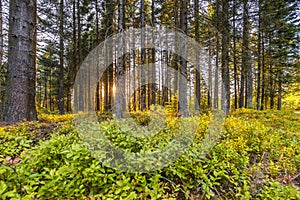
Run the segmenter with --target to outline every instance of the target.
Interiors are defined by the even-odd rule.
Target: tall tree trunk
[[[252,108],[253,106],[253,72],[251,59],[250,54],[250,41],[249,43],[250,37],[249,35],[250,29],[249,15],[248,0],[244,0],[244,10],[245,18],[244,16],[245,39],[245,44],[246,52],[245,50],[246,56],[246,63],[245,63],[247,71],[246,73],[247,77],[247,106],[248,108]]]
[[[230,85],[229,66],[229,26],[228,22],[229,16],[229,3],[227,0],[223,0],[222,3],[222,12],[224,16],[223,15],[222,26],[222,77],[223,89],[225,93],[224,95],[224,99],[222,99],[222,110],[226,113],[224,114],[229,114],[230,108]]]
[[[3,37],[4,39],[3,32],[3,13],[2,4],[2,0],[0,0],[0,70],[1,70],[0,72],[2,72],[3,58],[3,48],[4,42]],[[0,91],[1,93],[1,89]]]
[[[272,53],[270,48],[268,52],[269,62],[269,85],[268,89],[270,100],[270,109],[274,109],[275,101],[275,93],[274,95],[275,91],[274,87],[275,83],[274,85],[273,72],[274,74],[273,69],[273,60],[272,60],[273,58]],[[272,38],[272,33],[269,33],[269,44],[272,44],[273,43]]]
[[[216,58],[215,69],[214,76],[215,74],[214,81],[214,109],[218,109],[219,107],[219,53],[220,49],[219,34],[216,34]]]
[[[77,62],[78,60],[77,66],[78,64],[78,69],[81,64],[82,60],[82,56],[81,35],[81,28],[82,30],[81,23],[81,13],[80,0],[77,0],[77,36],[78,58]],[[79,80],[81,84],[79,84],[79,94],[78,92],[79,98],[79,111],[84,111],[85,106],[84,95],[83,97],[84,91],[84,78],[86,78],[82,76],[85,74],[80,73],[79,78]]]
[[[95,0],[96,20],[95,18],[96,22],[96,45],[100,44],[99,43],[99,33],[100,35],[99,30],[99,9],[98,0]],[[100,80],[98,80],[96,90],[95,99],[96,111],[100,111]],[[97,72],[99,75],[99,67],[97,64]]]
[[[183,116],[183,117],[187,117],[188,115],[187,93],[187,60],[185,59],[187,51],[185,48],[184,42],[180,40],[180,56],[181,54],[180,61],[180,72],[181,76],[179,82],[179,114]],[[185,34],[187,34],[187,0],[181,0],[180,9],[180,27],[181,31]]]
[[[249,25],[248,6],[248,0],[243,0],[243,32],[242,59],[242,66],[240,88],[240,96],[239,107],[241,108],[245,107],[247,100],[244,100],[248,98],[246,90],[249,89],[246,87],[247,83],[246,85],[247,80],[246,80],[249,70]]]
[[[196,58],[195,75],[196,82],[195,89],[195,110],[200,110],[201,96],[201,91],[200,93],[201,88],[200,83],[200,69],[199,56],[198,54]],[[194,5],[195,29],[195,38],[198,43],[200,39],[199,26],[199,0],[195,0]]]
[[[238,107],[238,97],[237,80],[238,79],[237,72],[237,57],[236,53],[237,49],[236,44],[236,38],[237,36],[236,31],[237,33],[236,26],[236,11],[237,13],[236,4],[236,0],[234,0],[233,17],[233,49],[233,56],[234,62],[233,60],[234,70],[234,106],[236,110]]]
[[[178,93],[178,87],[179,81],[178,83],[179,77],[179,67],[178,65],[179,61],[179,57],[176,53],[174,56],[174,69],[175,67],[174,74],[174,91],[177,95]],[[178,0],[173,0],[175,1],[174,4],[175,8],[174,9],[175,27],[176,30],[179,30],[180,27],[179,22],[179,9]],[[177,32],[175,32],[175,44],[177,45],[176,48],[179,48],[179,37]]]
[[[262,70],[262,82],[261,89],[262,87],[261,96],[261,110],[264,110],[265,106],[265,56],[264,51],[265,53],[264,46],[265,46],[264,43],[264,39],[263,35],[264,36],[263,32],[261,33],[262,35],[262,45],[261,43],[262,47],[261,51],[262,59],[262,66],[261,64]]]
[[[116,89],[116,117],[117,119],[122,118],[124,105],[124,83],[124,77],[122,77],[124,73],[124,56],[122,55],[124,52],[124,38],[121,36],[118,41],[117,58],[116,77],[117,82]],[[119,0],[118,13],[118,34],[123,34],[123,32],[125,25],[125,19],[124,12],[125,12],[124,8],[125,4],[125,0]]]
[[[219,58],[220,44],[219,33],[217,32],[215,33],[216,41],[216,47],[215,51],[216,57],[215,69],[214,76],[215,74],[214,81],[214,109],[218,109],[219,107]],[[220,4],[219,0],[217,0],[216,5],[216,9],[217,19],[216,26],[218,27],[220,18],[219,20],[220,11]]]
[[[78,70],[80,66],[82,61],[82,55],[81,38],[81,10],[82,10],[80,6],[80,0],[77,0],[77,5],[76,3],[77,9],[77,57],[77,64]],[[79,78],[80,83],[79,86],[79,94],[78,92],[79,98],[78,97],[79,101],[78,103],[79,105],[79,111],[84,111],[85,105],[84,96],[83,96],[85,88],[84,87],[84,76],[81,72]]]
[[[105,83],[107,88],[106,111],[111,111],[114,103],[114,93],[113,89],[114,83],[114,67],[113,63],[108,63],[109,67],[108,67],[106,75],[107,77],[107,82]],[[110,1],[106,1],[107,18],[106,33],[105,38],[111,37],[113,35],[114,13],[115,1],[109,0]],[[113,55],[112,46],[110,46],[107,48],[111,51],[109,51],[107,56],[111,56]],[[107,44],[110,45],[112,44]],[[109,59],[112,60],[114,59]]]
[[[208,75],[209,73],[208,78],[208,107],[211,108],[212,108],[212,66],[211,55],[212,57],[211,53],[212,55],[211,50],[211,46],[209,46],[208,65],[208,71],[209,69]]]
[[[146,51],[144,46],[145,44],[145,9],[144,0],[141,0],[141,6],[140,10],[141,16],[141,53],[141,66],[145,67],[146,59]],[[141,109],[143,112],[146,108],[146,87],[145,83],[146,83],[145,71],[143,70],[141,70],[141,101]]]
[[[257,104],[256,109],[259,110],[261,109],[260,97],[261,85],[261,30],[261,0],[259,0],[258,23],[258,54],[257,52],[258,58],[257,56],[258,67],[257,72],[258,70],[257,79],[257,87],[256,104]]]
[[[72,88],[75,80],[77,69],[78,71],[77,54],[77,40],[76,13],[76,0],[72,0],[72,61],[68,67],[69,67],[68,72],[68,79],[67,77],[68,82],[67,101],[67,110],[69,113],[72,109],[71,105],[72,97]],[[79,107],[78,103],[79,103],[77,100],[76,102],[74,97],[74,107],[78,108]],[[74,96],[77,96],[78,92],[78,88],[73,88],[74,92]]]
[[[156,73],[156,64],[155,66],[156,60],[156,55],[155,48],[152,48],[152,56],[151,60],[152,66],[152,87],[151,92],[152,92],[151,96],[152,102],[150,102],[154,105],[156,105]],[[154,29],[155,26],[155,1],[152,1],[151,10],[151,24]],[[153,43],[155,42],[154,33],[152,39]]]
[[[5,96],[4,121],[11,122],[19,122],[25,120],[37,120],[37,114],[35,101],[36,93],[36,45],[37,41],[36,37],[37,13],[37,4],[36,0],[27,1],[29,0],[11,0],[9,4],[10,11],[9,18],[9,44],[7,78],[7,83],[8,83]]]
[[[136,110],[140,107],[138,107],[138,95],[137,97],[138,92],[136,90],[136,81],[137,77],[136,70],[136,59],[135,44],[136,40],[135,42],[135,35],[134,31],[132,37],[133,45],[133,49],[132,53],[133,53],[132,59],[133,64],[132,69],[133,67],[133,90],[134,88],[133,95],[133,111],[138,111]]]
[[[64,114],[64,0],[60,0],[60,35],[60,50],[59,54],[60,60],[59,79],[59,96],[58,94],[59,102],[59,112],[60,114]]]
[[[3,63],[3,44],[4,46],[3,39],[3,17],[2,0],[0,0],[0,118],[1,118],[3,110],[3,102],[4,90],[5,70]]]

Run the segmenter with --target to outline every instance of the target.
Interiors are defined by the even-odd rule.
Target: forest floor
[[[211,116],[210,114],[204,114],[199,122],[199,128],[193,144],[182,156],[169,166],[149,173],[127,173],[118,171],[105,166],[98,160],[93,158],[80,139],[71,114],[65,115],[43,114],[39,115],[39,121],[14,124],[0,124],[0,199],[133,199],[209,199],[213,198],[222,199],[300,199],[300,111],[289,110],[281,111],[270,110],[266,111],[258,111],[247,109],[240,109],[235,111],[226,119],[220,140],[203,159],[198,156]],[[168,143],[174,128],[172,124],[155,139],[146,140],[129,137],[111,121],[100,122],[108,137],[112,139],[114,144],[131,152],[135,152],[139,150],[150,150],[156,145],[160,146],[163,139]],[[141,112],[137,117],[139,122],[143,122],[145,117]]]

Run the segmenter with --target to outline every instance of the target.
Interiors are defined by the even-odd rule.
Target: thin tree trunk
[[[265,52],[264,47],[264,42],[263,31],[262,33],[262,47],[261,51],[262,59],[262,82],[261,89],[262,87],[261,96],[261,110],[264,110],[265,106],[265,102],[264,104],[265,100],[265,59],[264,50]]]
[[[261,84],[261,30],[261,0],[259,0],[259,4],[258,23],[258,61],[257,59],[258,64],[257,85],[257,94],[256,98],[257,110],[260,110],[261,108],[260,98]]]
[[[124,106],[123,107],[124,101],[124,78],[122,77],[124,73],[124,56],[122,55],[124,52],[124,38],[121,36],[118,41],[117,58],[116,77],[117,81],[116,90],[116,117],[117,119],[122,118],[123,114],[123,110]],[[123,34],[125,18],[124,14],[125,10],[124,11],[125,1],[123,0],[119,0],[118,13],[118,34]]]
[[[282,83],[281,70],[279,70],[278,73],[278,97],[277,106],[277,110],[281,110],[282,106]]]
[[[248,54],[249,48],[249,35],[248,31],[249,31],[248,8],[248,0],[243,0],[243,32],[242,59],[242,63],[241,80],[240,85],[241,83],[240,90],[240,98],[239,107],[242,108],[247,104],[247,98],[248,98],[246,90],[248,89],[246,86],[246,79],[248,74],[249,62],[249,52]]]
[[[211,53],[211,46],[209,46],[209,50],[208,65],[209,74],[208,79],[208,107],[211,108],[212,108],[212,97],[211,99],[212,95],[212,68]]]
[[[199,55],[197,55],[196,58],[195,75],[196,82],[195,89],[195,110],[200,110],[201,96],[201,91],[200,93],[201,88],[200,83],[200,70]],[[199,28],[199,0],[195,0],[194,5],[195,29],[195,38],[198,43],[200,39]]]
[[[179,61],[179,57],[176,53],[174,56],[174,66],[175,70],[174,79],[174,91],[177,95],[178,94],[179,74],[179,67],[178,65]],[[178,0],[173,0],[175,1],[174,4],[175,8],[174,9],[175,27],[176,30],[179,30],[180,27],[179,22],[179,9]],[[176,48],[179,48],[179,37],[177,32],[175,32],[175,44],[177,45]]]
[[[60,49],[59,56],[60,61],[59,78],[59,96],[58,94],[59,102],[59,112],[60,114],[64,114],[64,0],[60,0],[60,35]]]
[[[99,15],[98,0],[95,0],[96,19],[96,45],[100,44],[99,43]],[[96,111],[100,111],[100,80],[98,80],[96,90],[95,99],[96,107]],[[97,72],[99,75],[99,67],[97,64]]]
[[[181,54],[180,61],[180,73],[181,75],[179,81],[179,115],[186,117],[188,116],[188,112],[187,107],[188,109],[187,100],[187,62],[185,58],[186,52],[185,46],[183,42],[184,41],[180,41],[180,56]],[[185,34],[187,34],[187,0],[181,0],[180,11],[180,25],[181,31]]]
[[[52,76],[53,72],[51,67],[49,75],[50,76],[49,79],[49,91],[50,89],[49,96],[49,107],[51,112],[55,111],[54,110],[53,105],[53,96],[52,92],[53,88]]]
[[[253,108],[253,69],[251,63],[249,63],[248,75],[247,80],[248,78],[247,83],[247,107],[249,108]]]
[[[82,60],[82,55],[81,38],[81,13],[80,0],[77,0],[77,29],[78,27],[77,36],[78,58],[77,62],[78,60],[77,66],[78,64],[78,69],[81,64]],[[81,84],[79,86],[79,94],[78,92],[79,98],[79,111],[84,111],[85,105],[83,94],[84,94],[84,78],[86,78],[82,76],[85,74],[81,73],[80,72],[79,80]]]
[[[3,13],[2,4],[2,0],[0,0],[0,70],[1,70],[0,72],[2,72],[3,58],[3,48],[4,42],[3,37],[4,39],[3,32]],[[1,89],[0,91],[1,93]]]
[[[133,61],[133,89],[134,89],[133,94],[133,111],[138,111],[136,110],[140,107],[138,107],[138,101],[137,103],[138,95],[137,97],[138,92],[136,90],[136,75],[137,77],[136,72],[136,60],[135,43],[135,35],[134,31],[132,37],[133,45],[133,59],[132,57]]]
[[[108,112],[110,108],[109,95],[109,71],[108,71],[111,66],[110,64],[109,66],[104,73],[103,77],[104,89],[104,98],[105,112]],[[106,63],[106,67],[107,65],[109,63]],[[110,47],[105,47],[108,48]],[[105,55],[108,56],[110,55]]]
[[[237,13],[236,6],[236,0],[234,0],[233,23],[233,55],[234,62],[233,60],[234,70],[234,106],[236,110],[238,107],[238,98],[237,81],[238,78],[237,73],[237,60],[236,49],[237,51],[236,42],[236,24],[236,11]]]
[[[141,66],[145,67],[146,57],[146,53],[144,45],[145,45],[145,29],[144,31],[145,25],[145,9],[144,0],[141,0],[141,6],[140,10],[141,14],[141,51]],[[146,83],[145,71],[143,70],[141,70],[141,105],[141,109],[143,112],[146,108],[146,87],[145,83]]]
[[[269,88],[270,104],[270,109],[274,109],[275,101],[275,96],[274,92],[275,94],[273,75],[273,68],[272,64],[270,64],[269,69],[270,76],[268,77],[270,78],[269,83]]]
[[[152,59],[151,57],[152,65],[152,85],[151,94],[152,104],[155,105],[156,105],[156,73],[156,64],[155,66],[156,60],[156,55],[155,48],[152,48]],[[152,8],[151,17],[151,24],[154,29],[155,25],[155,1],[152,1],[151,10]],[[154,33],[152,39],[153,43],[155,42]]]
[[[220,41],[218,32],[215,33],[216,41],[216,58],[215,69],[214,76],[215,74],[214,81],[214,109],[218,109],[219,107],[219,57],[220,45]],[[217,16],[219,16],[220,10],[220,4],[219,0],[217,0],[216,4],[216,10]],[[219,24],[219,17],[217,17],[217,27]]]
[[[0,0],[0,120],[3,113],[3,101],[5,86],[4,82],[5,78],[5,69],[3,65],[3,44],[4,46],[3,39],[3,17],[2,0]]]
[[[44,94],[43,107],[47,109],[48,109],[48,102],[47,104],[48,101],[47,96],[48,98],[47,91],[47,85],[48,79],[48,75],[45,71],[44,89]]]
[[[268,88],[270,100],[270,109],[274,109],[275,101],[275,93],[274,95],[275,91],[274,87],[275,83],[274,85],[273,72],[274,74],[273,70],[273,66],[272,53],[269,49],[268,54],[268,56],[270,60],[269,63],[269,86]],[[273,34],[269,33],[269,44],[272,44],[273,40],[272,42],[272,35]]]
[[[107,49],[105,57],[105,62],[106,70],[103,75],[103,81],[104,93],[103,91],[104,96],[103,101],[104,99],[104,111],[107,112],[111,110],[112,109],[113,99],[114,94],[113,93],[113,74],[114,72],[113,63],[108,63],[109,58],[113,56],[112,46],[111,45],[113,44],[105,44]],[[114,8],[114,4],[115,3],[110,0],[104,2],[105,6],[104,26],[105,30],[104,38],[106,39],[112,36],[113,32],[113,20]]]

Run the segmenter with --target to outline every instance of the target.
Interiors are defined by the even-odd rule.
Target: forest
[[[90,0],[0,0],[0,199],[300,199],[300,3],[296,0]]]

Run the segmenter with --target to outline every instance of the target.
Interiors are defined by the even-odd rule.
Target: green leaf
[[[0,195],[4,193],[7,188],[7,186],[4,181],[0,181]]]

